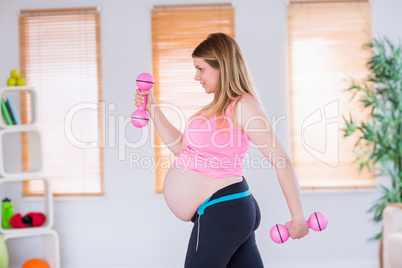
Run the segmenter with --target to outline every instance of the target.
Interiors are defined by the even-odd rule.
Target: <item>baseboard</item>
[[[272,263],[265,266],[268,268],[324,268],[322,267],[329,268],[340,268],[338,267],[347,268],[378,268],[379,266],[379,262],[377,261],[346,261],[342,262],[323,262],[301,263]]]
[[[132,266],[61,266],[64,268],[184,268],[181,266],[158,266],[138,265],[134,265]],[[10,268],[12,268],[11,266]],[[16,266],[15,268],[17,268]],[[20,268],[19,266],[18,268]]]
[[[66,266],[62,265],[63,268],[184,268],[181,266],[160,266],[142,265],[122,266]],[[9,267],[12,268],[21,268],[19,267]]]
[[[265,268],[324,268],[322,267],[329,268],[340,268],[338,267],[347,268],[379,268],[379,261],[345,261],[343,262],[323,262],[301,263],[275,263],[265,264]],[[110,266],[65,266],[63,265],[63,268],[183,268],[180,266],[148,266],[146,265]],[[21,268],[16,266],[10,266],[10,268]]]
[[[64,266],[62,263],[62,267],[65,268],[182,268],[182,266],[150,266],[146,265],[140,266],[142,265],[124,266],[101,266],[97,265],[87,266]],[[13,266],[9,266],[9,268],[21,268],[21,266],[17,266],[11,265]]]

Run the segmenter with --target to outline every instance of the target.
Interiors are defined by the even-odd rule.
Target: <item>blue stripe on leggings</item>
[[[209,198],[202,204],[200,206],[197,210],[199,215],[203,215],[204,213],[205,208],[214,204],[221,202],[232,200],[245,197],[251,194],[250,190],[247,190],[247,191],[229,195],[218,198],[211,201],[208,201],[211,199]]]

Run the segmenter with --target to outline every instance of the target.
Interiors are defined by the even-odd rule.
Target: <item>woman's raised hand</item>
[[[147,90],[141,91],[138,89],[136,90],[135,101],[135,105],[138,107],[142,105],[144,101],[145,97],[144,99],[145,94],[147,97],[147,102],[145,108],[145,109],[149,114],[150,108],[151,110],[151,105],[156,103],[153,94],[153,90]]]

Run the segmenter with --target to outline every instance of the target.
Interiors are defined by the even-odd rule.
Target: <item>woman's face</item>
[[[205,90],[207,94],[215,93],[216,89],[217,89],[219,84],[220,70],[212,67],[204,60],[200,58],[193,58],[194,67],[196,68],[196,74],[194,79],[200,82],[202,86]]]

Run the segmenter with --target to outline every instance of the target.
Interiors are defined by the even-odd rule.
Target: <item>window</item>
[[[371,41],[371,5],[366,1],[354,2],[337,1],[329,3],[291,3],[288,7],[288,20],[290,72],[290,102],[292,122],[292,160],[302,188],[366,188],[375,187],[376,183],[374,174],[364,169],[359,174],[359,166],[354,161],[353,147],[358,137],[344,138],[342,128],[346,127],[341,116],[349,117],[349,112],[358,120],[365,115],[359,112],[357,101],[349,102],[351,94],[345,91],[351,84],[351,78],[358,81],[364,78],[369,74],[365,64],[370,56],[370,51],[363,49],[363,45]]]
[[[42,133],[44,166],[43,174],[51,179],[53,193],[57,196],[78,196],[103,195],[103,171],[101,109],[100,101],[101,97],[101,83],[100,34],[99,13],[96,8],[79,8],[75,9],[39,10],[24,10],[20,12],[19,22],[20,32],[20,65],[21,73],[26,79],[27,85],[35,87],[37,92],[38,118],[37,124]],[[41,195],[43,187],[34,180],[24,184],[24,195]],[[23,117],[27,120],[30,116],[30,109],[26,107],[27,94],[21,100]],[[23,136],[23,149],[26,154],[28,145]],[[24,160],[25,168],[28,163]]]
[[[213,100],[210,96],[204,93],[194,79],[195,71],[191,56],[193,49],[211,33],[218,32],[222,32],[227,34],[234,38],[234,11],[231,4],[207,4],[203,5],[182,5],[154,6],[152,13],[153,70],[155,80],[154,97],[158,103],[172,104],[178,107],[187,119],[197,111],[200,106],[205,105]],[[164,163],[168,162],[173,163],[173,159],[174,155],[163,143],[158,133],[155,134],[155,153],[156,163]],[[175,127],[183,132],[185,127],[176,110],[165,107],[160,108],[169,120]],[[161,165],[156,167],[156,192],[161,194],[162,190],[163,179],[167,171],[169,165]],[[197,106],[192,103],[193,100],[197,100]],[[160,160],[165,158],[167,161]]]

